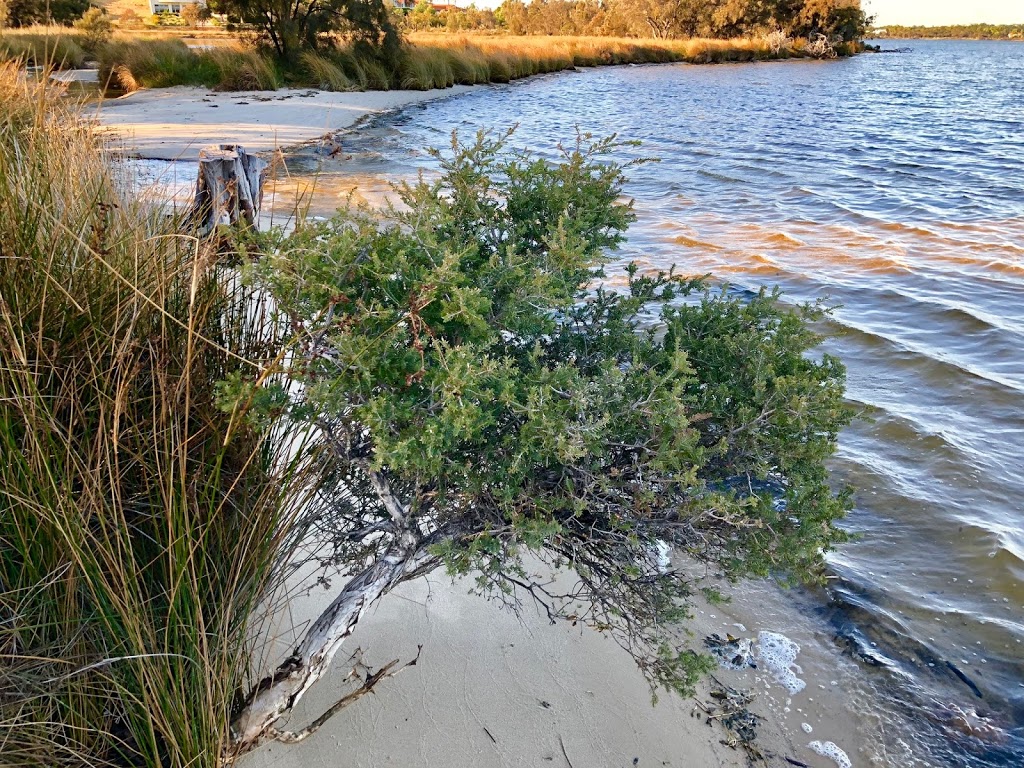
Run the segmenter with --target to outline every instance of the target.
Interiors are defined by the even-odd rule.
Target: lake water
[[[563,74],[478,90],[385,117],[342,140],[350,159],[320,167],[318,208],[333,205],[332,194],[356,186],[365,197],[380,194],[387,182],[435,167],[422,148],[447,145],[449,135],[520,124],[513,142],[544,155],[580,130],[643,142],[619,152],[619,160],[656,156],[661,162],[634,168],[626,192],[635,199],[639,218],[610,275],[632,259],[651,269],[677,264],[690,273],[709,272],[742,288],[779,285],[792,302],[825,297],[837,306],[825,348],[848,364],[850,401],[863,416],[844,432],[832,468],[837,481],[856,488],[856,506],[844,526],[860,537],[828,558],[835,578],[826,593],[795,593],[792,599],[864,667],[865,689],[856,694],[909,725],[906,764],[1004,766],[1024,764],[1024,133],[1024,43],[885,40],[912,50],[830,62],[786,62],[751,65],[622,67]],[[308,168],[313,158],[294,157],[293,168]]]

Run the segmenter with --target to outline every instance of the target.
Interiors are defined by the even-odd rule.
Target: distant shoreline
[[[1000,42],[1019,43],[1024,42],[1024,37],[1020,38],[1000,38],[949,36],[950,37],[928,36],[902,36],[896,37],[883,36],[867,38],[873,41],[928,40],[962,41],[979,42]]]

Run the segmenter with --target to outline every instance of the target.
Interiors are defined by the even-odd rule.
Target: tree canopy
[[[5,24],[12,27],[22,27],[46,23],[69,24],[80,17],[89,7],[89,0],[0,0],[0,29]]]
[[[412,28],[446,27],[455,30],[502,26],[512,34],[577,35],[601,35],[670,38],[701,37],[719,38],[762,34],[779,30],[791,36],[808,38],[820,34],[847,42],[863,39],[869,21],[857,0],[530,0],[505,0],[492,15],[474,8],[436,13],[416,10],[405,18]]]
[[[246,270],[274,298],[283,328],[295,336],[292,371],[302,390],[268,392],[259,401],[323,436],[332,476],[316,518],[319,539],[332,547],[325,560],[353,577],[276,673],[249,694],[232,727],[240,747],[260,737],[320,675],[367,605],[398,584],[443,566],[452,575],[472,575],[478,592],[517,607],[522,599],[539,601],[552,619],[579,622],[612,635],[634,658],[653,686],[687,692],[706,661],[674,640],[670,624],[685,619],[688,599],[701,583],[665,565],[663,551],[672,547],[730,577],[774,574],[809,580],[819,577],[823,553],[843,537],[833,523],[846,511],[847,499],[830,491],[824,463],[849,415],[843,403],[844,369],[835,358],[808,354],[819,340],[807,323],[822,315],[815,306],[786,307],[773,292],[737,296],[671,271],[647,275],[631,264],[622,289],[604,285],[603,265],[633,219],[632,205],[620,201],[625,170],[606,158],[616,143],[582,136],[555,165],[508,148],[508,137],[480,136],[440,157],[441,177],[401,186],[398,203],[382,211],[346,210],[329,223],[308,226],[270,246]],[[254,384],[236,378],[224,386],[225,407],[252,411]],[[571,573],[569,588],[557,589],[537,574],[538,565]]]
[[[263,37],[282,59],[292,59],[303,50],[314,49],[330,41],[333,34],[343,34],[352,39],[359,53],[380,55],[393,60],[396,56],[400,39],[387,3],[383,0],[266,0],[219,0],[214,4],[217,10],[236,15],[260,29]]]

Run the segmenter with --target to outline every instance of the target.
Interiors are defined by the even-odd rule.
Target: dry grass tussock
[[[86,53],[83,44],[84,33],[69,27],[49,26],[36,26],[20,29],[10,29],[0,30],[0,60],[21,60],[30,65],[60,69],[81,67],[85,63]]]
[[[235,697],[249,682],[253,614],[288,550],[289,516],[303,501],[307,452],[283,441],[270,418],[256,419],[244,398],[222,408],[220,381],[273,361],[280,342],[260,297],[241,284],[227,255],[180,232],[184,224],[127,194],[125,180],[105,159],[91,130],[72,108],[10,64],[0,64],[0,456],[0,745],[5,766],[157,765],[198,768],[218,765]]]
[[[677,62],[710,63],[751,61],[804,55],[796,44],[773,50],[766,40],[760,38],[667,40],[597,37],[459,35],[419,33],[410,36],[410,46],[401,67],[401,88],[445,87],[454,83],[504,82],[526,76],[576,67]]]
[[[98,50],[101,82],[120,90],[188,85],[230,90],[274,90],[286,83],[335,91],[445,88],[457,84],[477,84],[509,81],[533,75],[581,67],[675,62],[704,63],[741,62],[815,55],[813,46],[802,40],[760,38],[667,40],[597,37],[512,36],[479,34],[413,33],[398,61],[384,62],[357,56],[346,42],[340,41],[333,47],[303,53],[297,61],[286,66],[274,61],[264,52],[238,43],[191,50],[182,37],[120,34]],[[79,66],[85,58],[73,32],[58,34],[51,28],[37,33],[7,32],[0,40],[0,58],[21,58],[58,65]]]

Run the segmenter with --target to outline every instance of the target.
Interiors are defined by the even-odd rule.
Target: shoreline
[[[683,630],[691,632],[690,647],[704,652],[703,639],[713,633],[757,640],[760,631],[780,633],[800,646],[797,673],[807,688],[792,694],[768,669],[718,670],[713,675],[726,686],[756,694],[748,709],[758,720],[757,737],[745,747],[706,710],[718,706],[710,677],[702,681],[693,699],[663,693],[653,707],[648,687],[631,658],[610,640],[592,631],[549,624],[528,605],[521,620],[467,593],[466,585],[437,576],[410,584],[373,606],[325,679],[305,696],[287,727],[300,729],[339,699],[351,666],[343,661],[358,648],[366,650],[364,661],[375,669],[395,658],[408,661],[424,643],[421,662],[329,721],[316,735],[296,745],[272,743],[247,756],[241,764],[249,768],[334,766],[341,760],[352,766],[402,765],[483,768],[521,765],[698,766],[736,768],[748,765],[754,751],[770,766],[804,765],[810,768],[831,768],[845,764],[811,750],[811,741],[832,742],[858,765],[879,765],[861,751],[875,736],[878,724],[865,717],[852,718],[843,697],[859,671],[775,586],[753,582],[726,589],[735,603],[727,606],[699,606]],[[283,149],[366,124],[368,118],[428,100],[464,93],[470,86],[439,91],[334,93],[310,91],[213,93],[195,87],[143,91],[102,105],[98,113],[105,128],[135,141],[135,151],[153,159],[193,160],[205,143],[243,143],[251,152]],[[276,641],[257,673],[269,672],[294,644],[295,631],[316,617],[345,579],[337,579],[333,591],[316,590],[289,605],[290,616],[266,633]],[[247,133],[240,138],[238,115],[254,105],[273,118],[273,124],[240,125]],[[319,108],[330,125],[309,126],[301,119]],[[365,96],[386,98],[369,103]],[[197,134],[198,124],[211,133]],[[161,111],[146,107],[161,102]]]
[[[384,91],[334,92],[311,89],[282,89],[273,91],[217,92],[204,88],[180,86],[158,89],[143,89],[118,99],[101,101],[94,113],[102,131],[120,153],[140,159],[159,160],[197,160],[201,149],[211,144],[239,144],[253,154],[281,150],[324,138],[351,127],[364,118],[432,100],[461,94],[474,87],[457,85],[450,88],[424,91]]]
[[[536,605],[524,604],[521,618],[468,593],[469,582],[435,574],[407,584],[372,606],[324,679],[307,693],[284,728],[300,729],[330,707],[352,685],[345,680],[354,667],[348,657],[359,649],[359,661],[375,671],[395,658],[404,663],[420,654],[418,662],[326,722],[316,734],[297,744],[268,743],[239,761],[243,768],[316,768],[342,764],[365,768],[395,764],[415,768],[497,768],[552,765],[561,768],[656,766],[680,768],[744,768],[750,765],[816,768],[880,765],[866,749],[881,725],[870,712],[849,713],[843,687],[859,671],[853,661],[834,652],[821,658],[815,630],[770,583],[750,582],[732,590],[734,605],[698,604],[683,631],[692,633],[687,644],[704,652],[703,639],[712,633],[757,639],[761,632],[794,640],[799,646],[790,678],[757,653],[758,668],[732,669],[721,667],[700,682],[692,699],[659,690],[657,704],[634,661],[607,636],[566,624],[550,625]],[[287,655],[302,629],[345,584],[340,578],[327,592],[318,587],[288,604],[287,613],[263,629],[274,645],[257,674],[265,674]],[[757,731],[749,741],[723,724],[721,690],[748,693],[752,699],[738,714]],[[822,755],[811,743],[833,746]],[[807,687],[792,691],[795,678]],[[290,584],[289,592],[301,592],[299,584]]]

